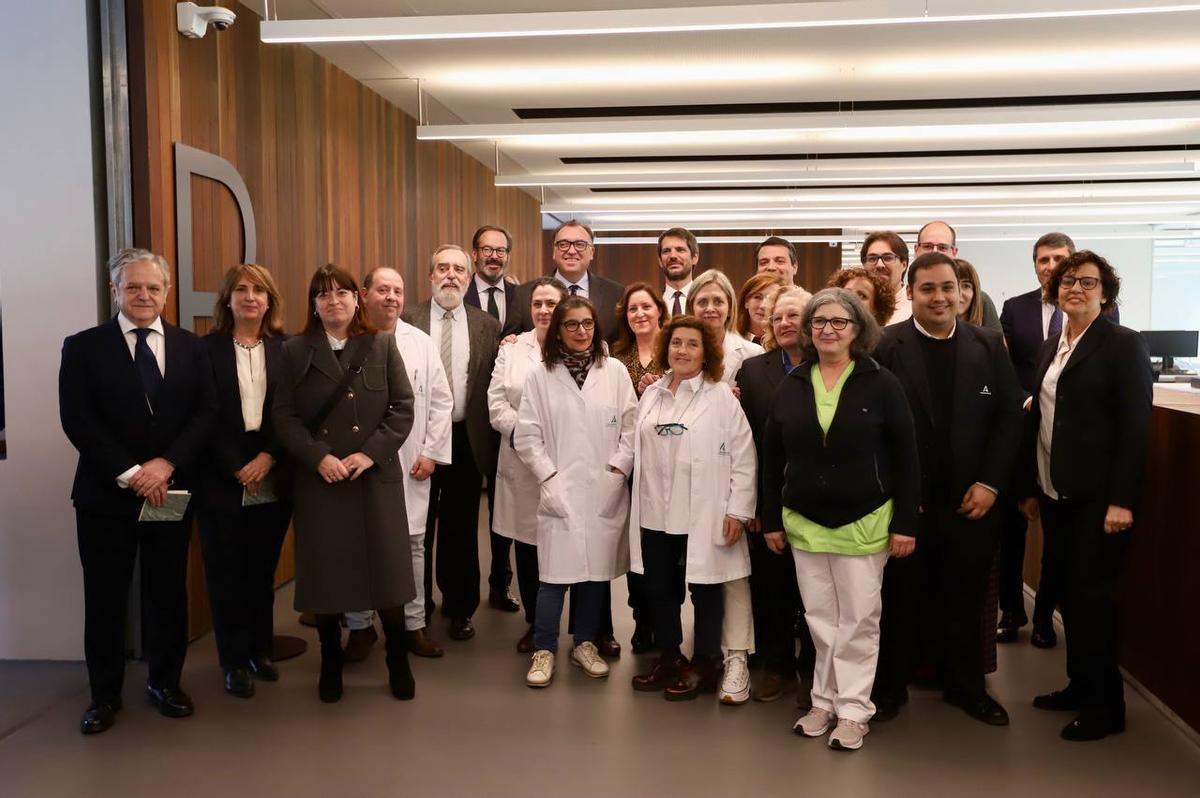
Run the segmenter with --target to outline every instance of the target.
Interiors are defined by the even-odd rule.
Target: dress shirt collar
[[[336,351],[343,350],[346,346],[349,339],[339,339],[326,332],[325,334],[331,350]]]
[[[957,321],[956,319],[949,334],[943,339],[933,335],[924,328],[913,315],[912,319],[914,326],[918,332],[928,338],[939,340],[947,340],[954,337],[957,327]]]
[[[122,334],[126,335],[138,326],[126,317],[122,311],[117,316],[119,326]],[[147,327],[160,335],[164,335],[164,330],[161,316],[159,316]]]
[[[576,284],[582,292],[590,294],[589,287],[589,271],[586,269],[583,275]],[[562,283],[568,290],[572,284],[557,268],[553,276]]]
[[[436,300],[433,300],[431,306],[431,315],[436,317],[438,320],[442,320],[445,312],[449,310],[452,315],[454,321],[462,321],[465,317],[465,303],[460,302],[456,308],[452,309],[443,308]]]
[[[664,282],[663,296],[668,300],[668,305],[670,304],[670,300],[674,298],[676,291],[680,292],[685,300],[689,294],[693,281],[690,281],[680,288],[675,288]]]
[[[487,291],[492,288],[497,289],[497,302],[502,301],[505,295],[505,287],[506,281],[503,277],[494,285],[488,282],[477,274],[473,277],[478,295],[481,300],[481,304],[486,308],[486,303]]]
[[[1084,336],[1095,322],[1095,319],[1075,338],[1073,342],[1068,343],[1068,322],[1064,314],[1063,324],[1058,346],[1056,352],[1056,356],[1061,356],[1065,353],[1069,355],[1078,345]]]

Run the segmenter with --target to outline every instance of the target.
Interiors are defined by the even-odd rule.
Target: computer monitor
[[[1178,357],[1196,357],[1198,353],[1198,343],[1200,343],[1200,331],[1172,330],[1157,330],[1155,331],[1142,331],[1141,334],[1147,345],[1151,357],[1162,357],[1162,371],[1169,372],[1174,370],[1173,358]]]

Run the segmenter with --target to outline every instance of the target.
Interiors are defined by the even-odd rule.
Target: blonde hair
[[[738,309],[736,303],[736,296],[732,284],[723,272],[716,269],[709,269],[694,279],[688,292],[686,314],[696,316],[695,299],[704,288],[711,284],[716,284],[725,295],[729,306],[729,312],[724,326],[726,331],[732,331],[735,327],[738,315]]]
[[[799,300],[801,315],[814,295],[800,287],[791,287],[778,292],[770,299],[768,307],[768,319],[773,316],[779,301],[785,298],[793,298]],[[774,336],[773,325],[769,321],[764,331],[761,344],[766,351],[772,351],[779,348]]]
[[[215,330],[225,333],[232,333],[234,321],[230,305],[233,292],[238,282],[244,277],[263,288],[267,293],[269,298],[267,311],[261,323],[261,332],[265,334],[278,335],[284,333],[282,296],[269,270],[258,264],[240,264],[227,270],[215,303],[213,317]]]

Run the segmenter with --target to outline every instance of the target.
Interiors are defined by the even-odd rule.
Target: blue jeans
[[[562,612],[567,589],[571,587],[573,604],[575,608],[574,644],[577,646],[584,642],[594,642],[598,633],[606,595],[605,586],[609,583],[590,581],[570,585],[541,582],[538,589],[534,627],[534,645],[536,650],[557,651]]]

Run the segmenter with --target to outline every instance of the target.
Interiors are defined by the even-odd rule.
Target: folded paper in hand
[[[251,494],[248,489],[244,488],[241,503],[243,507],[277,502],[279,499],[275,490],[274,479],[274,475],[270,474],[259,484],[256,494]]]
[[[172,490],[167,492],[166,499],[161,507],[153,507],[148,500],[144,502],[138,518],[139,522],[174,522],[182,520],[186,511],[191,498],[191,492],[182,490]]]

